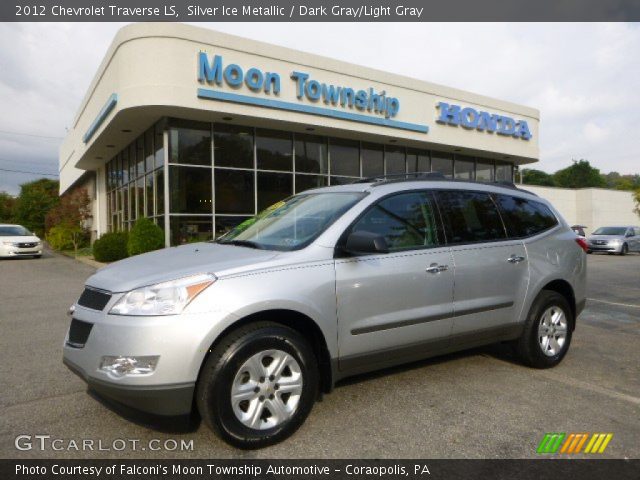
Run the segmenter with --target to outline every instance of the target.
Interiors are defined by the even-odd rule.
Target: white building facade
[[[360,178],[436,170],[449,177],[485,181],[512,181],[514,167],[538,161],[539,111],[528,107],[314,55],[186,25],[145,23],[127,26],[118,32],[89,88],[60,151],[61,194],[87,178],[95,178],[94,229],[97,236],[107,231],[129,229],[138,217],[151,217],[164,231],[167,246],[215,237],[281,199],[313,187],[356,181]]]

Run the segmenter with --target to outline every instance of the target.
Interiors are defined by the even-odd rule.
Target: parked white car
[[[7,224],[0,224],[0,258],[7,257],[23,257],[28,256],[36,258],[40,258],[42,254],[42,241],[37,236],[21,225]]]

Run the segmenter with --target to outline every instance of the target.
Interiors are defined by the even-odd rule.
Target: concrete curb
[[[74,256],[65,252],[51,250],[52,253],[56,253],[75,260],[95,268],[99,269],[109,264],[101,262],[96,261],[93,257],[83,256],[74,257]]]
[[[78,256],[80,257],[75,257],[75,260],[76,260],[93,267],[97,269],[99,269],[107,265],[107,263],[99,262],[92,258],[94,257]]]

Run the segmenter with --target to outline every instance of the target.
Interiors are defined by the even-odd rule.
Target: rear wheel
[[[319,379],[316,358],[310,345],[298,332],[278,324],[269,322],[260,322],[243,327],[232,333],[217,346],[206,361],[199,378],[196,395],[198,409],[205,423],[224,440],[238,448],[261,448],[283,440],[295,432],[307,417],[317,396]]]
[[[561,362],[568,350],[572,336],[573,317],[571,309],[565,297],[554,291],[543,290],[536,299],[532,306],[525,324],[523,335],[516,341],[515,348],[519,357],[526,365],[536,368],[550,368]]]

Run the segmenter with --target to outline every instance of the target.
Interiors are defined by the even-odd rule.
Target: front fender
[[[216,317],[209,333],[202,341],[200,348],[201,362],[211,346],[221,334],[235,323],[248,316],[262,312],[273,310],[289,310],[305,315],[315,322],[324,337],[331,358],[337,357],[337,328],[335,282],[335,271],[333,263],[324,261],[293,268],[285,268],[218,279],[212,286],[196,298],[190,308],[204,312],[209,311]]]

